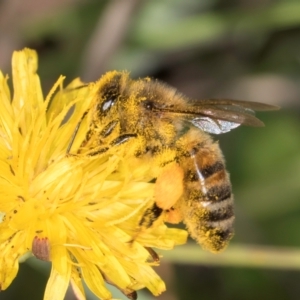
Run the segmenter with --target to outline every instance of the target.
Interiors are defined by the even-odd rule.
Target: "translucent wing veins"
[[[156,108],[158,112],[162,112],[168,116],[180,118],[193,124],[193,125],[206,132],[214,134],[219,134],[227,132],[241,125],[260,127],[264,126],[264,123],[255,116],[255,111],[261,111],[276,110],[280,107],[261,103],[226,99],[207,99],[198,101],[192,100],[188,101],[186,105],[182,109],[178,108],[175,109],[166,107],[162,108]]]

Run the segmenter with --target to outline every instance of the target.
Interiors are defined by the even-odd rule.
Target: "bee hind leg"
[[[153,205],[145,210],[143,215],[138,224],[137,230],[135,234],[133,236],[129,243],[133,243],[141,232],[145,229],[151,228],[155,221],[159,219],[163,214],[164,210],[160,208],[154,203]],[[148,251],[154,260],[155,260],[149,251]]]
[[[139,223],[139,227],[149,228],[153,225],[156,220],[158,220],[163,213],[164,210],[162,208],[158,207],[156,203],[154,203],[151,208],[147,208],[142,217]]]
[[[101,273],[105,281],[109,284],[115,287],[127,297],[128,299],[133,300],[137,300],[137,292],[134,290],[130,288],[123,289],[118,286],[111,281],[105,274],[105,273],[100,270]]]
[[[149,253],[151,257],[153,262],[156,263],[158,263],[159,265],[160,261],[160,258],[158,254],[150,247],[145,247],[145,248]]]

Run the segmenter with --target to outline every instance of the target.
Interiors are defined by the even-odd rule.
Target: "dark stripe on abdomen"
[[[213,230],[214,234],[214,237],[212,242],[214,243],[214,246],[217,251],[222,250],[224,246],[224,242],[225,242],[231,239],[234,233],[233,227],[231,226],[228,228],[216,228],[218,229],[212,228],[206,228],[209,230]]]
[[[204,178],[205,179],[206,179],[216,173],[220,171],[223,171],[225,168],[224,164],[220,161],[216,161],[214,164],[206,166],[201,169],[201,172]]]
[[[207,191],[206,195],[204,195],[204,197],[203,201],[221,202],[231,197],[231,186],[228,184],[223,184],[225,185],[215,186],[214,186]]]
[[[234,216],[233,202],[229,203],[224,207],[214,209],[213,204],[212,205],[210,208],[211,209],[206,209],[203,215],[203,220],[209,222],[215,222],[224,221],[229,219]]]
[[[218,161],[211,165],[208,165],[204,167],[199,170],[204,179],[207,179],[213,175],[218,173],[222,176],[221,177],[225,176],[226,173],[224,164],[220,161]],[[199,181],[199,176],[197,172],[197,170],[193,169],[188,169],[190,170],[186,170],[185,179],[191,182],[194,182]],[[222,173],[220,172],[223,171]]]
[[[233,231],[233,227],[229,227],[231,228],[223,229],[219,228],[216,233],[216,234],[222,241],[230,239],[233,235],[234,229]]]
[[[228,199],[232,197],[231,191],[231,187],[228,182],[224,184],[219,186],[214,186],[212,187],[204,194],[200,187],[196,189],[195,187],[190,189],[190,188],[185,189],[187,193],[186,196],[187,198],[197,202],[206,202],[219,203]]]

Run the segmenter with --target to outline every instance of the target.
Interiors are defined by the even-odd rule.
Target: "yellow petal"
[[[52,268],[49,280],[48,280],[44,296],[44,300],[54,300],[52,299],[59,300],[63,300],[69,284],[69,280],[71,272],[71,267],[69,264],[67,271],[67,273],[63,274],[62,274],[58,272],[53,268]]]

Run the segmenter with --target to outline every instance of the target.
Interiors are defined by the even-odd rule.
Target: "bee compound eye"
[[[109,111],[112,106],[114,105],[115,101],[115,99],[109,98],[110,99],[106,99],[103,103],[101,107],[101,111],[104,112],[105,112]]]

